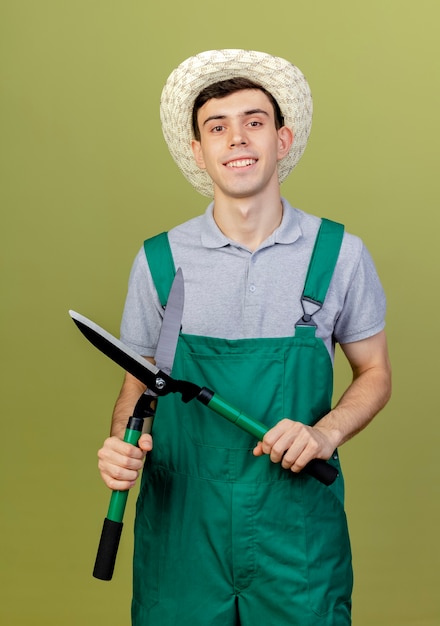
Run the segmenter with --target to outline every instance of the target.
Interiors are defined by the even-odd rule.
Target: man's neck
[[[283,214],[283,208],[280,196],[264,198],[259,197],[234,199],[215,198],[213,215],[217,225],[226,237],[254,251],[277,229],[281,222]]]

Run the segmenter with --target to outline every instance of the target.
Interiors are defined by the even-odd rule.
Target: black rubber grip
[[[123,522],[116,522],[109,519],[105,518],[103,526],[97,554],[93,572],[93,576],[98,579],[108,581],[112,579],[117,553],[123,525]]]
[[[326,485],[330,485],[334,482],[337,477],[339,473],[337,469],[332,465],[321,459],[312,459],[303,469],[303,471],[312,476],[319,481]]]

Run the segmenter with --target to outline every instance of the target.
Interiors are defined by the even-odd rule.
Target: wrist
[[[337,448],[344,443],[344,436],[342,431],[335,422],[333,414],[333,410],[316,424],[315,424],[314,428],[320,432],[324,436],[328,443],[330,449],[330,454]]]

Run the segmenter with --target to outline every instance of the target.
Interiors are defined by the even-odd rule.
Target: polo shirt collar
[[[293,243],[302,236],[302,231],[300,225],[297,211],[282,197],[283,211],[283,217],[280,225],[261,245],[259,249],[271,246],[277,243],[284,244],[289,244]],[[207,248],[220,248],[230,245],[237,246],[237,242],[232,241],[224,235],[218,227],[214,219],[213,214],[214,203],[212,201],[203,216],[201,235],[202,245]]]

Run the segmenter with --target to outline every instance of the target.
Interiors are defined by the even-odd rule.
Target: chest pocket
[[[176,364],[184,379],[194,381],[216,391],[218,395],[225,398],[240,410],[271,427],[283,416],[284,400],[285,354],[287,347],[282,340],[267,340],[249,339],[230,341],[215,338],[183,336],[183,347]],[[255,446],[255,438],[248,434],[199,403],[193,403],[190,416],[180,424],[193,444],[220,448],[249,450]]]

